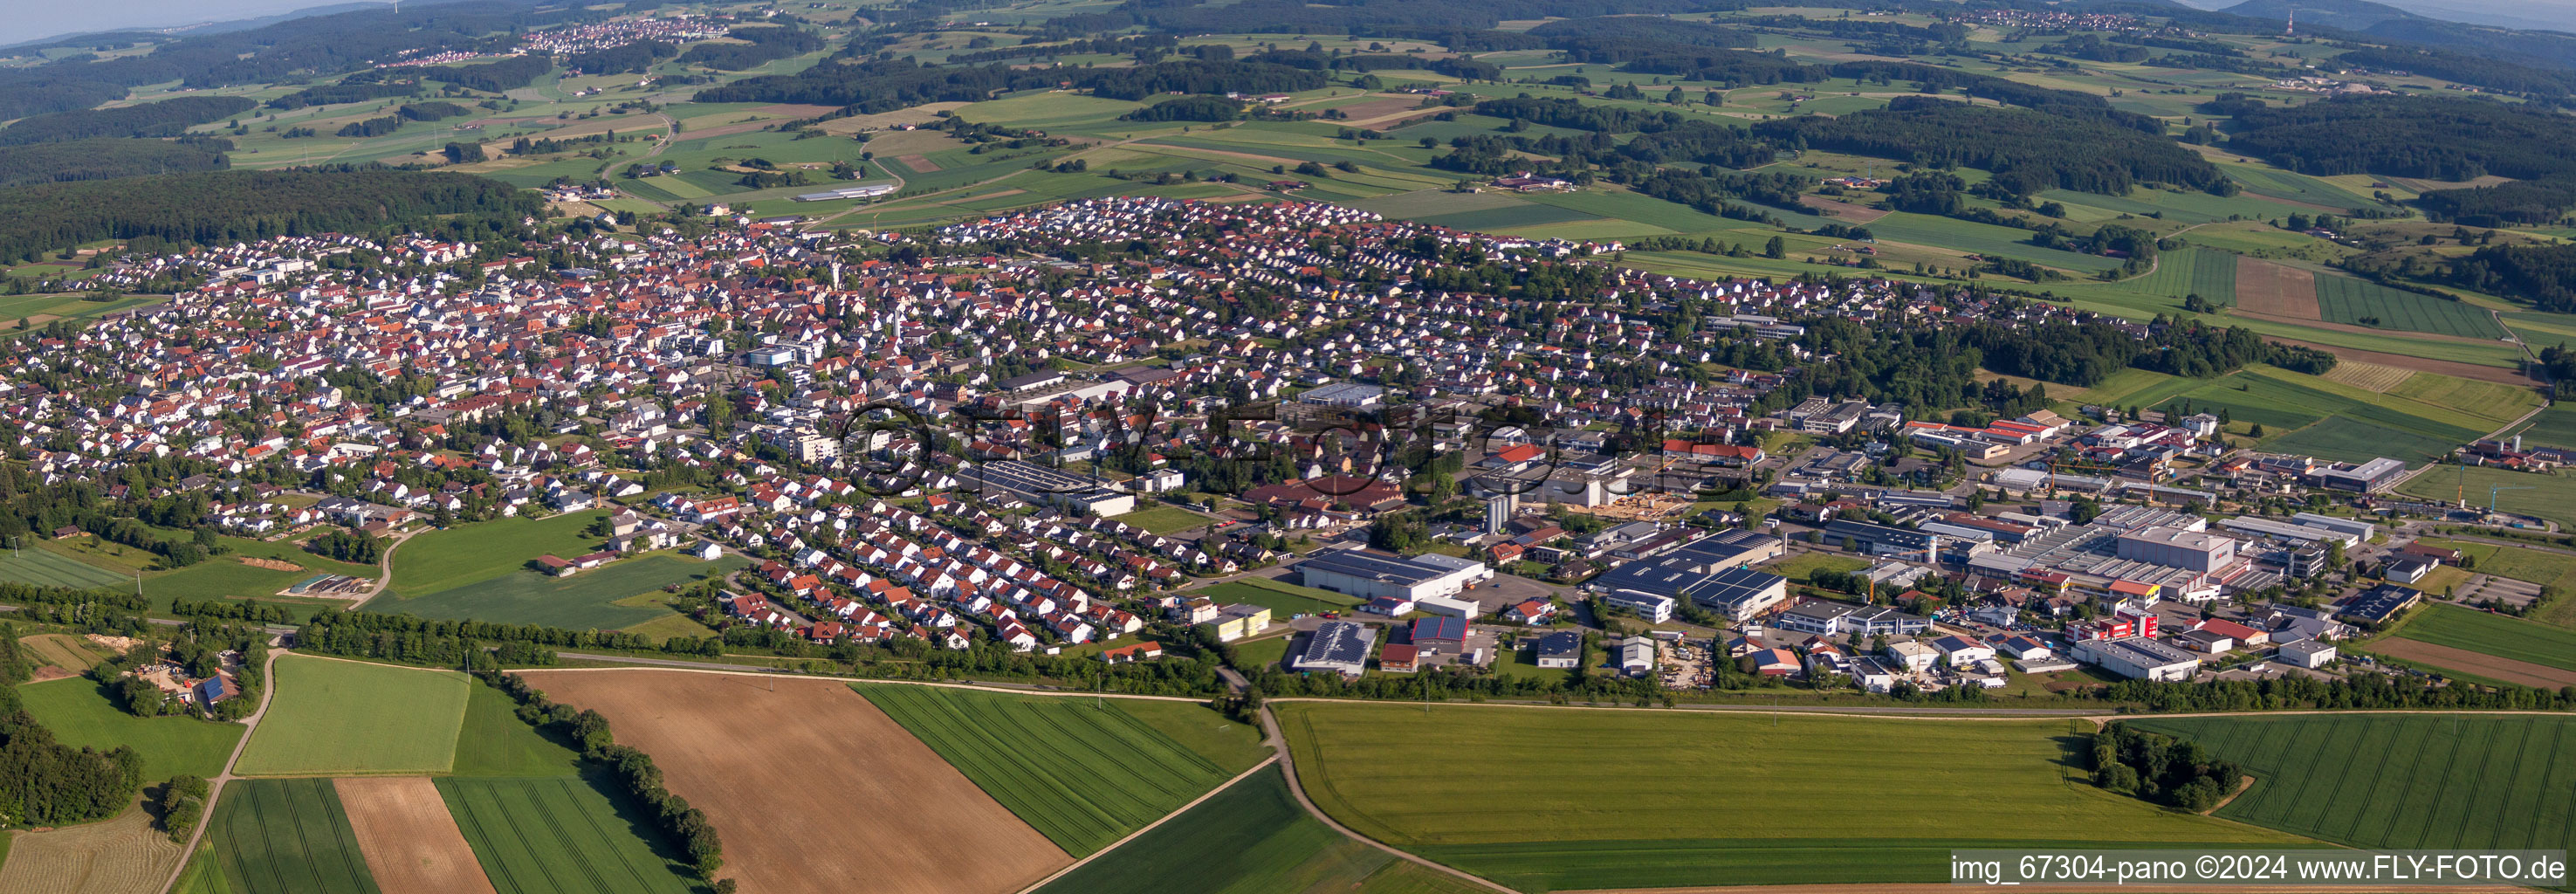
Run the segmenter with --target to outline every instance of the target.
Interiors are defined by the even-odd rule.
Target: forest
[[[126,745],[104,753],[86,748],[75,749],[58,743],[50,732],[24,710],[17,687],[30,679],[32,669],[18,642],[19,632],[14,624],[0,624],[0,822],[53,826],[93,821],[114,815],[130,804],[142,785],[142,758]]]
[[[256,107],[249,99],[226,96],[194,96],[106,109],[71,111],[25,118],[0,131],[0,145],[20,145],[101,137],[166,137],[180,135],[188,126],[220,120]]]
[[[2211,162],[2166,138],[2099,121],[1912,96],[1895,98],[1883,109],[1865,110],[1833,118],[1807,116],[1756,123],[1754,133],[1791,145],[1894,158],[1932,167],[1968,166],[1991,171],[1996,185],[2022,196],[2054,188],[2121,196],[2142,183],[2164,183],[2217,192],[2227,180]]]
[[[2576,204],[2576,171],[2537,179],[2513,181],[2490,186],[2430,191],[2420,194],[2416,204],[2435,220],[2475,226],[2493,227],[2515,224],[2540,226],[2558,223]]]
[[[282,171],[212,171],[120,180],[41,184],[0,190],[0,258],[35,260],[45,251],[91,241],[152,236],[173,242],[202,243],[258,240],[272,235],[364,230],[382,226],[427,225],[448,214],[515,223],[522,216],[543,214],[541,198],[506,184],[468,175],[359,168]]]
[[[681,51],[677,45],[657,40],[642,40],[631,44],[570,55],[558,61],[567,70],[591,74],[616,73],[642,73],[661,61],[678,55]]]
[[[1219,96],[1200,95],[1171,98],[1130,112],[1122,116],[1122,120],[1143,121],[1232,121],[1242,117],[1243,105],[1242,101]]]
[[[753,77],[699,91],[696,97],[701,102],[772,102],[835,105],[857,114],[877,113],[932,102],[981,100],[993,92],[1051,87],[1066,78],[1063,72],[1016,69],[1005,63],[973,68],[941,68],[904,60],[874,60],[852,64],[821,63],[796,74]],[[1317,89],[1327,81],[1323,73],[1255,62],[1182,60],[1125,68],[1083,69],[1074,74],[1075,83],[1102,97],[1139,100],[1163,93],[1273,93]]]
[[[2545,245],[2487,245],[2465,257],[2451,261],[2445,279],[2463,287],[2490,294],[2517,295],[2545,311],[2576,312],[2576,244]]]
[[[16,146],[0,146],[0,187],[37,183],[109,179],[163,173],[221,170],[230,166],[223,149],[231,143],[217,139],[179,141],[104,137]]]
[[[311,106],[366,101],[376,99],[418,95],[422,91],[418,82],[396,82],[362,81],[356,75],[340,83],[311,87],[268,100],[265,106],[281,110],[293,110]]]
[[[447,67],[427,67],[422,70],[423,77],[449,82],[461,87],[490,92],[499,92],[527,86],[554,68],[552,58],[541,55],[524,55],[491,62]]]
[[[2206,811],[2235,790],[2243,776],[2240,768],[2211,756],[2200,743],[2136,729],[2132,725],[2113,723],[2092,735],[2093,781],[2101,788],[2193,812]]]
[[[2375,95],[2328,99],[2283,109],[2242,97],[2235,100],[2228,148],[2302,173],[2322,175],[2364,173],[2458,181],[2494,174],[2526,180],[2570,172],[2566,147],[2576,144],[2576,120],[2562,114],[2471,97]]]

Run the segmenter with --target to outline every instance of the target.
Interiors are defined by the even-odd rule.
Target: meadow
[[[601,788],[607,781],[578,778],[474,779],[450,777],[436,780],[436,788],[498,894],[692,894],[698,889],[680,875],[680,867],[643,837],[652,826],[621,799],[614,799]]]
[[[2193,412],[2228,411],[2231,432],[2246,434],[2255,425],[2263,425],[2262,449],[2301,453],[2327,459],[2359,462],[2385,455],[2415,464],[2478,437],[2537,403],[2537,396],[2523,389],[2476,390],[2492,401],[2481,405],[2443,406],[2407,397],[2404,393],[2380,393],[2270,366],[2254,366],[2227,376],[2211,379],[2131,377],[2116,388],[2098,388],[2086,396],[2086,402],[2153,408],[2178,407],[2185,400]],[[2447,387],[2435,379],[2418,388],[2436,390]]]
[[[318,574],[328,573],[374,581],[382,575],[379,567],[339,562],[306,550],[295,540],[267,541],[225,536],[220,542],[229,552],[183,568],[148,577],[144,592],[164,609],[176,598],[241,600],[250,599],[307,607],[321,606],[344,607],[349,603],[344,599],[283,597],[276,594]],[[297,570],[266,569],[240,561],[245,557],[284,561],[301,567]]]
[[[517,718],[517,703],[503,692],[478,681],[471,685],[450,771],[454,776],[514,778],[575,776],[580,770],[579,751]]]
[[[995,799],[1072,855],[1087,855],[1166,814],[1230,777],[1228,771],[1123,711],[1082,699],[990,693],[941,687],[860,684],[857,691]]]
[[[285,779],[281,780],[242,780],[231,783],[216,804],[209,831],[225,877],[233,890],[269,894],[377,894],[378,888],[367,867],[342,805],[329,779]]]
[[[1443,705],[1419,706],[1297,702],[1276,706],[1306,791],[1319,807],[1358,832],[1522,890],[1788,883],[1926,882],[1940,879],[1948,850],[1978,840],[2022,844],[2079,840],[2103,845],[2289,843],[2292,837],[2177,813],[2090,787],[2080,766],[2089,726],[2062,720],[1939,721]],[[1462,753],[1491,766],[1537,766],[1563,757],[1566,743],[1582,741],[1585,773],[1560,785],[1502,785],[1449,765]],[[1928,804],[1968,798],[1978,805],[1973,824],[1941,810],[1839,810],[1826,805],[1900,802]],[[1854,772],[1894,754],[1927,756],[1901,773]]]
[[[516,568],[497,576],[418,595],[404,591],[368,602],[367,611],[414,615],[434,619],[469,619],[550,626],[568,629],[628,630],[678,615],[663,605],[634,605],[627,601],[671,584],[718,578],[727,572],[748,566],[748,559],[728,555],[711,562],[663,553],[619,560],[603,567],[560,578]],[[397,559],[407,559],[408,543]]]
[[[2576,670],[2576,631],[2525,619],[2443,604],[2434,604],[2413,615],[2394,636],[2567,670]]]
[[[2552,446],[2576,450],[2576,403],[2554,403],[2545,409],[2516,433],[2523,436],[2527,446]]]
[[[1214,519],[1194,511],[1175,506],[1155,505],[1116,517],[1117,521],[1140,528],[1155,534],[1168,534],[1199,528],[1213,523]]]
[[[235,769],[241,775],[337,775],[448,772],[452,767],[460,728],[469,696],[469,679],[458,673],[289,654],[277,660],[272,703]]]
[[[55,739],[67,746],[108,750],[120,745],[130,746],[143,756],[145,778],[158,780],[185,773],[210,778],[220,774],[232,750],[247,728],[239,724],[215,722],[186,716],[143,718],[125,712],[111,700],[105,686],[83,677],[21,685],[19,692],[26,710],[53,732]]]
[[[115,655],[115,651],[81,636],[65,633],[48,633],[25,636],[19,639],[22,651],[42,664],[76,675]]]
[[[14,894],[155,894],[183,858],[182,848],[157,826],[150,811],[136,805],[107,820],[40,831],[22,829],[10,833],[0,844],[0,890]]]
[[[2541,584],[2546,590],[2544,600],[2530,617],[2563,628],[2576,629],[2576,599],[2569,596],[2576,593],[2576,555],[2487,542],[2425,538],[2417,542],[2458,550],[2474,559],[2478,573]]]
[[[2272,717],[2209,717],[2136,720],[2143,729],[2188,737],[2242,767],[2256,779],[2252,787],[2215,815],[2340,844],[2366,848],[2576,848],[2576,818],[2565,796],[2576,772],[2576,718],[2484,715],[2410,715],[2363,713]]]
[[[467,524],[416,535],[395,548],[392,565],[394,592],[409,599],[504,576],[520,569],[540,555],[551,554],[566,558],[595,551],[604,539],[584,535],[586,527],[608,515],[603,509],[535,519],[517,517]]]
[[[1115,891],[1167,894],[1215,894],[1219,892],[1351,890],[1396,858],[1341,835],[1309,816],[1293,799],[1279,768],[1264,769],[1116,850],[1041,887],[1036,894],[1086,894]]]
[[[1359,599],[1330,591],[1300,586],[1265,578],[1245,578],[1190,591],[1222,604],[1243,603],[1272,608],[1274,621],[1283,620],[1294,614],[1315,614],[1327,611],[1347,610],[1360,604]]]

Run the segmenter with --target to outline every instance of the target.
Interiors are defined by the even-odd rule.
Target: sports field
[[[1159,818],[1230,777],[1230,773],[1130,715],[1101,701],[980,692],[941,687],[854,684],[857,691],[1024,821],[1075,856],[1086,855]]]
[[[469,694],[469,679],[458,673],[289,654],[277,660],[272,700],[235,771],[250,776],[442,773],[450,771]]]
[[[246,727],[183,716],[144,718],[125,712],[112,701],[103,685],[84,677],[26,684],[18,688],[25,709],[50,730],[61,744],[107,751],[119,745],[130,746],[143,756],[144,777],[157,780],[180,774],[212,777],[219,774]]]
[[[494,577],[419,595],[397,588],[396,597],[371,600],[365,610],[449,620],[471,619],[574,629],[631,630],[678,615],[663,605],[619,604],[667,585],[715,578],[750,563],[739,556],[725,556],[712,562],[666,554],[619,560],[569,577],[556,577],[514,568]],[[404,559],[413,545],[407,543],[396,555]]]
[[[2211,717],[2136,720],[2145,729],[2188,736],[2257,778],[2252,788],[2216,812],[2218,816],[2355,847],[2412,849],[2427,848],[2576,849],[2576,814],[2566,794],[2576,787],[2576,717],[2354,713],[2334,715]]]
[[[1213,518],[1190,510],[1174,506],[1157,505],[1119,516],[1114,520],[1157,534],[1167,534],[1202,527],[1213,523]]]
[[[1349,609],[1360,604],[1360,600],[1346,595],[1265,578],[1245,578],[1190,591],[1221,604],[1244,603],[1272,608],[1274,621],[1284,620],[1291,614],[1308,614]]]
[[[208,830],[231,890],[266,894],[381,894],[369,870],[331,780],[325,779],[239,780],[225,787]]]
[[[1157,894],[1208,894],[1261,891],[1350,891],[1396,858],[1351,840],[1310,817],[1295,801],[1277,767],[1260,771],[1178,817],[1039,889],[1039,894],[1092,894],[1096,892],[1153,892]],[[1391,884],[1378,890],[1394,892],[1406,890]],[[1416,888],[1427,893],[1442,888]]]
[[[580,778],[528,779],[485,779],[441,778],[434,785],[495,892],[506,894],[688,894],[696,889],[677,873],[676,864],[657,853],[652,843],[640,836],[652,827],[646,818],[624,809],[591,782]]]
[[[725,836],[726,868],[720,873],[748,890],[778,894],[841,894],[852,879],[868,879],[870,891],[903,894],[1014,891],[1071,862],[1062,851],[843,682],[624,669],[521,671],[531,684],[562,704],[599,711],[610,721],[617,741],[651,754],[670,791],[702,810]]]
[[[0,580],[74,589],[90,589],[131,582],[131,578],[119,573],[88,564],[41,548],[0,550]]]
[[[1718,884],[1917,882],[1941,880],[1948,849],[1977,842],[2287,843],[2285,836],[2169,811],[2094,788],[2083,780],[2084,725],[2064,720],[1978,720],[1870,719],[1448,705],[1421,706],[1298,702],[1276,706],[1305,788],[1320,807],[1354,830],[1522,890],[1637,888]],[[1493,767],[1541,766],[1564,758],[1570,743],[1580,743],[1583,771],[1556,784],[1504,785],[1452,765],[1459,754]],[[1946,810],[1876,810],[1868,804],[1936,804],[1976,803],[1974,822]],[[1855,772],[1891,760],[1891,755],[1913,755],[1903,772]]]
[[[601,509],[534,520],[518,517],[462,525],[418,535],[396,547],[392,564],[394,591],[401,596],[415,598],[480,581],[501,577],[520,569],[539,555],[552,554],[568,558],[597,550],[603,539],[584,536],[584,529],[608,513]]]
[[[2576,631],[2547,625],[2535,621],[2449,605],[2433,604],[2407,621],[2395,636],[2576,672]]]

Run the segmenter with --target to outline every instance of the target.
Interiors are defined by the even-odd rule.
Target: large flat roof
[[[1409,585],[1424,583],[1453,572],[1449,570],[1398,558],[1353,550],[1334,550],[1307,559],[1294,566],[1299,571],[1314,569],[1365,579]]]
[[[1302,652],[1299,660],[1301,664],[1332,663],[1357,665],[1364,663],[1375,635],[1364,625],[1345,621],[1328,621],[1319,626],[1310,636],[1306,649]]]

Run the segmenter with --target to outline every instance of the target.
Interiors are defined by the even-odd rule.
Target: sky
[[[161,28],[209,22],[254,18],[339,3],[343,0],[80,0],[74,3],[51,0],[0,0],[0,39],[0,46],[68,34],[104,31],[130,27]]]

